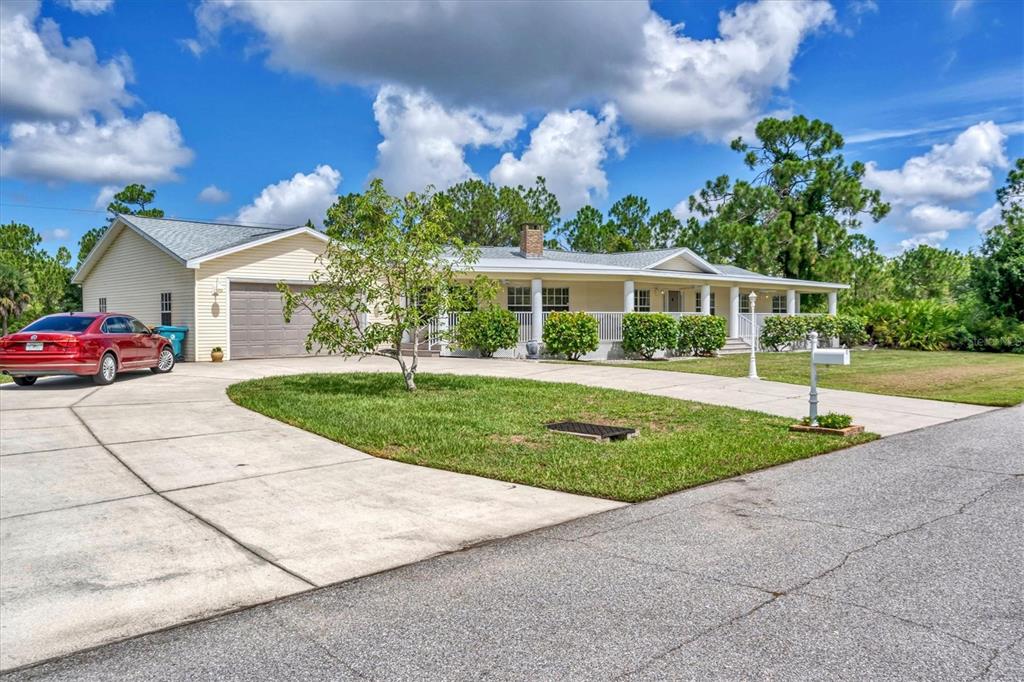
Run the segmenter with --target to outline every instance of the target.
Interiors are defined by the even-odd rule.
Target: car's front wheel
[[[173,352],[170,347],[164,347],[161,351],[158,357],[158,362],[156,366],[151,368],[152,372],[157,374],[170,372],[173,368],[175,364],[175,358]]]
[[[16,376],[12,377],[15,384],[19,386],[31,386],[35,384],[37,377],[33,376]]]
[[[102,357],[98,372],[93,377],[94,383],[98,385],[109,385],[114,381],[117,371],[117,362],[115,356],[111,353],[107,353]]]

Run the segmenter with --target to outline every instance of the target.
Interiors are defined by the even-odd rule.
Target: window
[[[750,306],[749,295],[741,293],[739,297],[739,312],[743,314],[750,314]]]
[[[542,295],[543,311],[569,311],[569,288],[564,288],[543,288]]]
[[[131,325],[127,319],[123,317],[110,317],[105,320],[102,331],[105,333],[114,334],[128,334],[132,333]]]
[[[637,312],[651,312],[650,290],[634,290],[634,310]]]
[[[786,295],[772,295],[772,313],[777,314],[783,314],[787,313],[787,304]]]
[[[702,295],[700,291],[696,291],[695,294],[695,312],[702,313]],[[716,311],[715,294],[713,291],[710,295],[710,314],[714,315]]]
[[[172,325],[172,297],[170,292],[160,293],[160,315],[161,325],[168,326]]]
[[[130,324],[133,332],[137,334],[147,334],[151,333],[148,327],[144,324],[138,320],[134,318],[127,318]]]
[[[514,312],[527,312],[531,311],[530,293],[530,287],[509,287],[507,291],[507,309]]]
[[[107,300],[104,296],[98,299],[98,312],[107,312]]]
[[[37,320],[24,328],[22,331],[27,332],[83,332],[96,320],[96,316],[66,315],[52,315]]]

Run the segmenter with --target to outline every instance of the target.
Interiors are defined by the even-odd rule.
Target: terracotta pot
[[[211,351],[211,360],[214,362],[222,362],[224,357],[223,351]]]

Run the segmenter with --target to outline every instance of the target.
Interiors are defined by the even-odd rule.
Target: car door
[[[136,347],[135,335],[128,319],[120,316],[115,316],[106,319],[102,329],[117,349],[122,365],[131,365],[138,360],[138,354]]]
[[[136,360],[140,363],[156,364],[158,351],[157,342],[155,336],[146,325],[134,318],[127,318],[134,334]]]

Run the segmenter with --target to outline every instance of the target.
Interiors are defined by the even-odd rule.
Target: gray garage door
[[[230,289],[230,359],[278,357],[307,355],[305,348],[305,339],[313,323],[312,317],[306,310],[297,310],[289,324],[283,319],[281,295],[273,284],[232,283]]]

